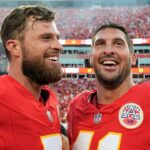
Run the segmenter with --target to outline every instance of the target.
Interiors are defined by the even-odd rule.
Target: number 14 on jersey
[[[98,143],[97,148],[96,150],[119,150],[120,148],[121,139],[122,135],[121,133],[109,132],[104,136],[104,137],[100,139]],[[90,146],[94,135],[94,131],[85,131],[81,130],[79,133],[79,134],[74,145],[73,146],[73,150],[90,150]]]

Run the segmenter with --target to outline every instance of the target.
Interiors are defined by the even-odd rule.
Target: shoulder
[[[124,95],[129,98],[129,97],[133,97],[139,99],[140,98],[144,99],[142,98],[146,98],[150,97],[150,91],[149,93],[150,87],[150,82],[142,82],[144,83],[140,83],[132,87],[129,91],[130,92],[128,92]]]
[[[0,78],[0,83],[3,83],[7,81],[8,79],[8,75],[1,75]]]
[[[139,85],[143,86],[150,87],[150,80],[146,81],[145,81],[138,84]]]
[[[10,87],[11,81],[10,83],[9,76],[7,75],[4,75],[0,76],[0,93],[4,93],[2,92],[8,91],[8,90]]]
[[[85,106],[88,102],[88,101],[92,94],[96,92],[96,90],[91,90],[93,91],[86,91],[75,96],[71,101],[69,105],[69,107],[79,106],[83,106],[84,105]]]
[[[83,99],[87,99],[94,91],[85,91],[75,96],[72,100],[72,102],[75,101],[79,101]]]
[[[150,81],[141,82],[136,85],[135,85],[135,88],[136,90],[146,90],[147,91],[148,89],[150,89]],[[147,90],[146,89],[147,89]]]
[[[1,76],[0,77],[0,87],[4,87],[4,86],[8,88],[11,86],[9,85],[17,85],[18,83],[19,82],[15,82],[17,81],[12,77],[9,75],[3,75]]]
[[[122,103],[124,99],[125,102],[134,103],[136,103],[137,104],[143,108],[147,107],[149,105],[150,107],[150,100],[149,102],[150,96],[150,91],[149,93],[150,87],[150,82],[142,82],[144,83],[140,83],[131,88],[122,98]]]

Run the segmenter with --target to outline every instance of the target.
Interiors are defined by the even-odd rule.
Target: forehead
[[[126,41],[126,36],[124,32],[118,29],[114,28],[105,28],[101,30],[95,35],[95,41],[98,39],[110,40],[114,39],[119,38],[125,41]]]
[[[49,32],[50,33],[59,34],[59,32],[56,25],[55,21],[47,22],[49,21],[37,21],[29,20],[27,23],[26,27],[26,31],[33,32],[31,33],[35,32],[36,34],[40,34]]]

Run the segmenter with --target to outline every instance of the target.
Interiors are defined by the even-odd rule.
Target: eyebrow
[[[113,40],[114,42],[119,41],[123,43],[124,44],[126,44],[127,41],[121,38],[114,38]]]
[[[125,44],[125,40],[121,38],[118,37],[116,38],[111,39],[114,41],[119,41],[117,40],[124,42]],[[106,41],[106,39],[102,38],[98,38],[97,41],[96,39],[94,43],[101,41]]]
[[[59,40],[60,35],[60,34],[55,33],[57,34],[53,33],[44,33],[40,35],[40,39],[41,38],[45,36],[52,37],[56,35],[56,36]]]
[[[115,41],[119,40],[125,42],[124,39],[120,38],[115,38],[112,40],[117,40]]]
[[[96,39],[94,43],[101,41],[105,41],[105,39],[101,38],[97,38],[99,39]]]

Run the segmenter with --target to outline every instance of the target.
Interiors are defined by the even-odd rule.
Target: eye
[[[49,42],[50,38],[50,36],[47,36],[45,35],[41,37],[41,40],[45,42]]]
[[[124,41],[120,40],[116,40],[115,43],[116,46],[123,46],[125,44]]]
[[[39,37],[44,41],[48,41],[52,39],[53,37],[53,35],[48,33],[49,34],[44,34]]]
[[[116,42],[117,45],[122,45],[122,43],[120,42]]]
[[[42,37],[42,39],[49,40],[50,38],[50,36],[48,35],[46,35]]]
[[[101,46],[105,44],[105,41],[103,40],[98,40],[95,42],[95,46]]]

